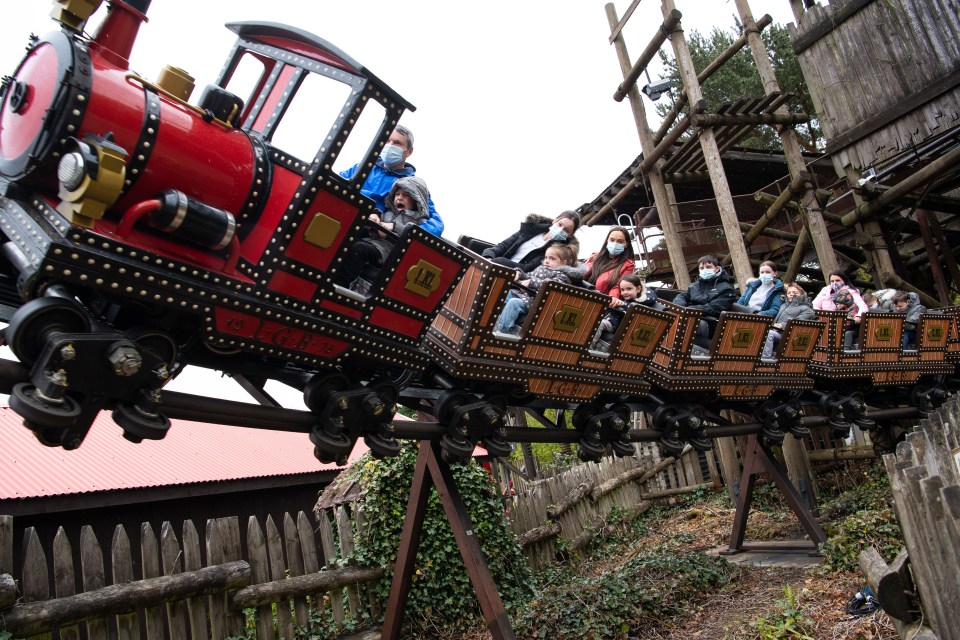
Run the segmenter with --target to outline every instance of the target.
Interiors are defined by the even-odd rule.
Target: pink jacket
[[[834,303],[834,299],[836,292],[831,291],[830,285],[826,285],[821,290],[813,300],[813,309],[833,311],[839,310]],[[841,290],[845,290],[850,292],[856,305],[858,310],[853,317],[859,319],[863,313],[867,312],[868,308],[857,289],[844,284]]]

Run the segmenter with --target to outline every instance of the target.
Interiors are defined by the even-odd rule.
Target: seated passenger
[[[816,320],[816,315],[812,303],[802,287],[797,282],[789,282],[786,287],[786,299],[781,305],[768,334],[761,354],[763,359],[770,359],[780,342],[785,324],[790,320]]]
[[[482,256],[502,265],[528,272],[532,271],[540,265],[545,253],[546,247],[554,243],[566,244],[574,240],[574,234],[580,226],[580,215],[573,211],[564,211],[553,220],[533,213],[521,224],[519,230],[498,244],[484,250]]]
[[[585,264],[587,271],[584,280],[594,285],[596,291],[611,296],[611,306],[616,306],[620,296],[619,283],[623,277],[633,273],[635,269],[634,253],[627,228],[617,226],[611,228],[600,251],[590,256]]]
[[[581,284],[585,270],[576,265],[576,255],[570,247],[559,244],[547,246],[542,265],[528,274],[518,271],[516,278],[521,284],[531,289],[533,293],[523,290],[512,290],[507,293],[504,309],[496,325],[496,331],[512,335],[519,335],[519,319],[528,312],[534,296],[545,281],[553,280],[576,285]]]
[[[887,311],[880,306],[880,302],[875,293],[864,293],[862,297],[866,305],[869,312],[882,312]]]
[[[611,304],[604,314],[591,348],[595,350],[605,350],[609,348],[609,341],[613,336],[630,306],[636,304],[651,307],[655,307],[657,301],[656,294],[651,290],[646,288],[642,278],[635,274],[630,274],[621,278],[616,288],[620,294],[616,300],[618,304]]]
[[[847,317],[844,327],[844,349],[852,349],[854,345],[857,325],[861,322],[862,313],[867,312],[867,307],[862,298],[859,289],[855,287],[845,272],[839,270],[829,273],[829,283],[818,293],[813,302],[814,309],[847,312]]]
[[[759,277],[748,282],[743,294],[737,302],[737,304],[749,307],[756,314],[775,317],[783,301],[784,287],[782,281],[777,278],[777,265],[771,261],[764,261],[759,268]]]
[[[370,220],[399,235],[406,226],[413,224],[420,226],[429,219],[429,191],[424,180],[415,176],[410,176],[397,179],[385,198],[386,210],[381,217],[371,213]],[[358,240],[348,249],[334,282],[338,285],[365,293],[369,286],[369,282],[362,278],[364,268],[369,264],[379,268],[390,252],[394,242],[384,232],[377,230],[368,230],[368,235]]]
[[[919,296],[913,292],[897,291],[894,295],[892,299],[896,312],[906,314],[903,326],[901,347],[906,350],[909,344],[915,343],[916,335],[916,329],[921,315],[927,311],[926,307],[920,303]]]
[[[715,327],[721,313],[730,310],[736,298],[735,292],[718,259],[710,254],[698,259],[699,278],[690,285],[687,290],[678,294],[673,301],[678,306],[704,311],[694,343],[700,347],[708,347]]]

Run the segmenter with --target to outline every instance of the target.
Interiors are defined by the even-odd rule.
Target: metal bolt
[[[341,397],[338,402],[338,405],[340,409],[345,410],[349,408],[349,399],[346,397]]]
[[[73,361],[76,357],[76,349],[72,343],[69,343],[60,348],[59,354],[60,358],[65,361]]]
[[[170,376],[170,372],[168,366],[164,364],[159,367],[153,372],[156,377],[161,380],[167,380]]]
[[[55,372],[48,372],[47,377],[50,382],[55,385],[64,387],[68,386],[66,370],[61,369]]]
[[[139,372],[142,365],[142,358],[137,350],[129,346],[122,345],[115,348],[108,356],[108,360],[112,366],[115,373],[119,376],[132,376]]]
[[[364,398],[362,405],[362,408],[368,415],[377,416],[383,413],[385,406],[381,399],[375,395],[371,394]]]

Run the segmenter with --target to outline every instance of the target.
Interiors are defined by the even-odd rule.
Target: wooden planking
[[[340,549],[341,557],[345,558],[351,555],[354,551],[353,540],[353,529],[349,515],[345,507],[341,505],[334,508],[336,526],[340,542]],[[352,616],[356,618],[360,609],[360,601],[358,589],[355,585],[347,588],[348,605]]]
[[[303,553],[300,545],[299,534],[295,522],[289,513],[285,513],[283,521],[283,531],[287,562],[287,572],[290,577],[300,576],[304,575]],[[309,622],[309,608],[306,597],[297,597],[293,601],[297,627],[306,627]]]
[[[184,570],[189,571],[200,570],[203,566],[199,532],[192,521],[188,520],[183,523],[183,535],[182,540],[183,548]],[[208,620],[208,599],[204,597],[190,598],[187,602],[189,617],[189,624],[192,637],[197,638],[209,636],[211,632]]]
[[[93,591],[106,585],[102,551],[92,527],[84,526],[81,530],[81,563],[82,587],[84,592]],[[108,623],[106,617],[86,620],[87,636],[90,640],[99,640],[108,638]]]
[[[183,569],[183,554],[172,525],[168,520],[161,524],[160,551],[163,576],[170,576],[182,573]],[[187,640],[187,605],[181,601],[166,602],[166,619],[168,635],[171,640]]]
[[[333,567],[337,556],[335,548],[335,539],[333,529],[325,508],[317,513],[318,528],[321,538],[321,544],[326,567]],[[345,618],[345,608],[343,602],[343,589],[337,589],[331,591],[329,595],[333,617],[338,626],[342,626]]]
[[[59,527],[54,539],[53,552],[55,598],[61,598],[76,595],[76,578],[74,568],[72,547],[63,528]],[[73,624],[68,626],[60,627],[59,631],[61,640],[79,640],[80,636],[79,625]]]
[[[20,583],[22,595],[21,602],[37,602],[49,600],[50,596],[47,559],[36,531],[33,527],[28,527],[24,533],[23,573]],[[29,636],[30,640],[46,640],[53,637],[51,632]]]
[[[266,537],[270,569],[271,582],[285,579],[286,569],[283,554],[283,539],[272,517],[268,516],[266,522]],[[286,599],[278,602],[276,606],[277,616],[277,628],[279,636],[285,638],[293,637],[294,629],[290,600]]]
[[[263,530],[255,516],[250,516],[248,520],[247,533],[247,541],[248,557],[251,568],[252,584],[259,584],[271,581],[269,555]],[[272,608],[270,604],[257,606],[256,624],[257,640],[273,640],[275,636]]]
[[[161,577],[159,544],[153,529],[149,522],[145,522],[141,524],[140,536],[141,558],[141,574],[143,579]],[[165,637],[163,620],[164,616],[164,608],[160,605],[145,609],[145,621],[146,637],[150,640],[161,640]]]
[[[114,531],[111,548],[112,584],[117,585],[132,582],[134,577],[130,540],[123,526],[117,525]],[[119,640],[132,640],[140,638],[139,618],[136,612],[115,615]]]

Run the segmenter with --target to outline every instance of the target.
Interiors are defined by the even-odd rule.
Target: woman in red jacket
[[[610,229],[602,249],[590,257],[586,263],[587,273],[584,279],[595,285],[597,291],[611,296],[611,307],[621,305],[619,283],[623,277],[634,272],[634,254],[627,229],[617,226]]]

